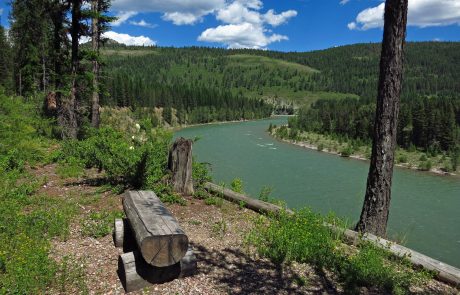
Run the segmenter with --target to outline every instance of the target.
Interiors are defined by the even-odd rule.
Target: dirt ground
[[[266,259],[262,259],[250,251],[244,241],[245,235],[250,228],[252,219],[258,217],[257,213],[228,202],[224,201],[221,206],[207,205],[201,200],[188,198],[186,207],[176,204],[167,206],[178,220],[193,246],[198,262],[198,271],[194,276],[156,285],[130,294],[341,294],[345,292],[329,274],[315,271],[305,264],[295,264],[278,267]],[[89,172],[85,179],[61,179],[56,173],[56,165],[49,165],[35,170],[36,176],[46,177],[46,183],[38,192],[58,198],[72,198],[77,202],[78,212],[71,226],[70,238],[64,241],[57,239],[53,241],[51,256],[59,262],[63,256],[72,256],[76,266],[81,269],[85,287],[89,294],[125,294],[117,273],[118,257],[123,251],[115,247],[111,234],[98,239],[84,236],[81,231],[81,221],[91,212],[102,210],[122,210],[121,196],[110,192],[100,192],[96,171]],[[415,290],[419,294],[460,294],[458,290],[433,280],[424,290]],[[84,291],[77,286],[71,291],[61,292],[57,291],[52,293],[76,293]],[[374,291],[363,288],[360,294],[380,294]]]

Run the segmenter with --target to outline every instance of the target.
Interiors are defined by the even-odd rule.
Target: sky
[[[380,42],[382,38],[384,2],[380,0],[112,0],[111,14],[119,18],[104,36],[129,45],[149,45],[182,47],[187,46],[205,46],[229,48],[251,48],[284,51],[309,51],[356,43]],[[409,9],[407,41],[460,41],[460,0],[409,0]],[[8,16],[10,9],[7,4],[8,0],[0,0],[0,13],[2,25],[8,27]]]

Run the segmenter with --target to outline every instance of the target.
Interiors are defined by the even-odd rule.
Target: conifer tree
[[[12,71],[11,62],[11,49],[9,41],[7,39],[6,33],[4,29],[0,23],[0,86],[7,90],[11,90],[11,69]]]
[[[91,18],[92,22],[91,27],[92,51],[92,86],[91,109],[91,125],[96,128],[98,128],[100,123],[100,99],[99,78],[101,62],[100,61],[100,53],[99,49],[101,44],[104,40],[102,40],[102,36],[109,28],[109,23],[116,19],[107,15],[107,13],[111,5],[111,0],[91,0]]]

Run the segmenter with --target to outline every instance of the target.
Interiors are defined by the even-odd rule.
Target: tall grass
[[[48,161],[47,152],[53,142],[50,138],[52,127],[51,122],[40,117],[39,110],[34,106],[39,104],[35,101],[25,102],[22,98],[12,97],[7,97],[0,92],[0,232],[0,294],[33,294],[44,293],[55,281],[59,265],[49,256],[50,242],[52,238],[66,239],[69,234],[69,223],[75,211],[75,205],[64,200],[60,201],[47,196],[37,194],[36,190],[43,184],[42,180],[35,178],[28,171],[27,166],[33,166]]]
[[[307,209],[303,209],[292,215],[285,213],[267,218],[262,216],[256,220],[254,227],[245,240],[253,246],[260,255],[268,258],[274,263],[279,265],[292,262],[307,263],[319,272],[326,270],[333,273],[336,280],[343,285],[345,291],[349,293],[359,293],[360,287],[375,288],[383,293],[404,294],[409,293],[410,287],[425,282],[429,276],[424,273],[415,272],[406,265],[404,260],[394,257],[388,252],[366,242],[360,243],[357,248],[346,246],[342,243],[341,237],[332,232],[328,227],[324,226],[324,222],[341,223],[336,219],[327,219]]]

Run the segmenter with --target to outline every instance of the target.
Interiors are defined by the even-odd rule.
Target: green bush
[[[236,178],[234,179],[233,179],[230,185],[232,190],[238,193],[244,193],[243,190],[243,182],[240,178]]]
[[[261,191],[260,191],[258,199],[265,202],[269,202],[271,193],[272,193],[273,189],[274,188],[267,186],[263,186],[265,187],[262,187]]]
[[[348,157],[352,155],[354,151],[352,146],[350,145],[348,145],[340,151],[340,155],[343,157]]]
[[[201,163],[199,162],[194,159],[192,163],[192,176],[194,184],[195,189],[200,190],[198,189],[203,189],[204,183],[212,181],[212,178],[209,172],[209,168],[210,164],[208,163]]]
[[[398,163],[407,163],[408,160],[407,155],[403,154],[402,154],[398,156]]]
[[[317,150],[319,151],[323,151],[324,147],[324,145],[325,144],[321,143],[317,146]]]
[[[97,129],[91,129],[86,132],[88,137],[80,141],[71,140],[64,143],[62,149],[61,156],[57,158],[61,163],[65,163],[69,165],[73,163],[80,163],[87,168],[97,168],[101,171],[104,171],[108,181],[114,185],[122,184],[126,187],[149,189],[153,190],[163,201],[183,204],[184,200],[173,193],[171,188],[167,183],[167,166],[168,150],[172,135],[168,132],[161,129],[156,129],[147,134],[145,140],[141,140],[142,136],[135,136],[125,135],[120,132],[108,127]]]
[[[430,160],[426,160],[426,161],[421,162],[418,167],[419,170],[425,171],[429,171],[432,167],[432,162]]]

